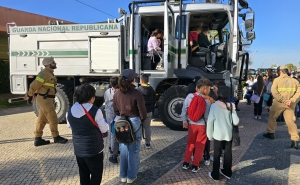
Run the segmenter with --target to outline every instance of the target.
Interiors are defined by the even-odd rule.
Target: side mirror
[[[250,31],[252,31],[254,28],[254,17],[255,19],[254,11],[248,11],[246,12],[245,21],[245,28],[247,32]]]
[[[254,31],[250,31],[246,33],[246,37],[248,41],[252,41],[256,39],[256,36]]]

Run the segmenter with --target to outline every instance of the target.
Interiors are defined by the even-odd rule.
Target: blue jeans
[[[120,178],[127,178],[132,180],[136,178],[139,170],[140,162],[140,153],[141,148],[142,132],[141,121],[139,117],[132,117],[134,118],[130,118],[131,123],[136,136],[136,141],[132,143],[120,143],[119,150],[120,148]]]

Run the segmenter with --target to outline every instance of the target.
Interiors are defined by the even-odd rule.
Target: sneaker
[[[214,179],[211,175],[211,172],[208,173],[208,174],[210,178],[214,180],[216,182],[220,181],[218,179]]]
[[[209,166],[210,164],[210,160],[205,160],[204,163],[205,166]]]
[[[224,174],[222,170],[220,168],[219,170],[220,174],[224,176],[225,178],[229,179],[232,178]]]
[[[273,140],[274,140],[274,134],[272,133],[266,133],[262,135],[264,136],[263,137]]]
[[[58,137],[54,137],[54,143],[58,143],[63,144],[67,143],[68,139],[64,138],[60,136],[56,136]]]
[[[205,67],[208,71],[213,73],[214,72],[214,68],[210,65],[206,65]]]
[[[261,120],[261,116],[258,116],[257,119]]]
[[[109,159],[110,162],[115,164],[119,162],[118,161],[117,157],[110,156]]]
[[[127,182],[127,178],[121,178],[121,182],[126,183]]]
[[[188,162],[184,162],[182,168],[186,170],[189,168],[189,163]]]
[[[145,145],[147,149],[150,149],[151,147],[150,143],[146,143]]]
[[[192,165],[192,171],[193,173],[197,173],[199,171],[199,167],[194,165]]]
[[[40,146],[50,144],[50,141],[49,140],[45,140],[40,137],[35,137],[34,144],[34,146]]]
[[[129,184],[135,182],[133,181],[137,179],[135,178],[136,179],[131,179],[127,178],[127,183]]]
[[[256,116],[251,117],[254,119],[258,119],[258,117]]]

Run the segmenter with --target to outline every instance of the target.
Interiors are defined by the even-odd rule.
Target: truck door
[[[173,77],[174,72],[175,60],[176,49],[175,46],[175,26],[174,13],[171,6],[169,5],[169,1],[165,1],[164,6],[165,6],[164,17],[164,53],[163,57],[164,63],[164,69],[166,73],[167,77]]]
[[[120,42],[120,37],[118,36],[109,36],[105,37],[90,37],[90,57],[91,67],[90,72],[93,73],[114,73],[119,71],[120,67],[120,49],[121,51]]]

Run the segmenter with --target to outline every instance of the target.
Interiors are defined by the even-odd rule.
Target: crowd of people
[[[104,93],[105,105],[105,112],[94,105],[96,90],[88,84],[83,84],[76,89],[75,94],[77,101],[66,114],[68,128],[72,129],[72,139],[80,177],[80,184],[100,184],[102,180],[103,166],[103,153],[105,149],[103,138],[108,136],[110,157],[109,161],[113,163],[120,163],[120,172],[119,176],[121,182],[133,183],[138,174],[140,163],[141,142],[143,138],[143,132],[145,132],[145,149],[151,149],[151,121],[155,104],[155,91],[149,84],[149,76],[145,74],[140,76],[140,87],[135,87],[134,83],[138,76],[132,69],[124,69],[119,77],[110,77],[110,88]],[[231,178],[233,129],[239,122],[236,105],[231,96],[231,89],[222,81],[212,82],[208,79],[196,76],[188,86],[187,95],[183,104],[181,116],[184,128],[188,129],[188,137],[184,155],[182,169],[189,170],[191,161],[191,171],[196,174],[199,170],[200,161],[204,158],[204,165],[210,165],[210,161],[213,161],[213,169],[207,176],[218,182],[220,174],[229,179]],[[270,74],[265,76],[259,75],[255,78],[249,77],[246,88],[247,104],[254,103],[254,119],[261,119],[262,110],[263,106],[269,109],[269,115],[267,131],[263,136],[271,140],[275,139],[276,119],[282,114],[287,125],[292,143],[290,148],[299,149],[299,136],[295,120],[299,113],[300,86],[299,82],[300,74],[296,77],[290,77],[287,67],[283,65],[278,68],[278,77]],[[54,106],[50,102],[46,107],[42,104],[53,101],[55,80],[52,72],[56,67],[55,60],[51,57],[44,59],[43,63],[46,67],[31,84],[29,93],[24,98],[31,102],[34,98],[31,92],[38,91],[38,102],[42,111],[39,116],[36,126],[34,146],[48,145],[50,142],[41,138],[45,122],[49,121],[49,124],[55,143],[65,144],[68,140],[59,136],[57,129],[57,117],[53,116]],[[125,118],[130,122],[134,138],[133,142],[117,142],[115,123]],[[45,87],[50,89],[52,94],[47,94],[50,90],[46,91],[42,83],[49,79],[49,85]],[[214,155],[210,156],[210,141],[214,142]],[[220,161],[223,161],[223,169],[220,169]],[[253,95],[257,97],[255,101]]]

